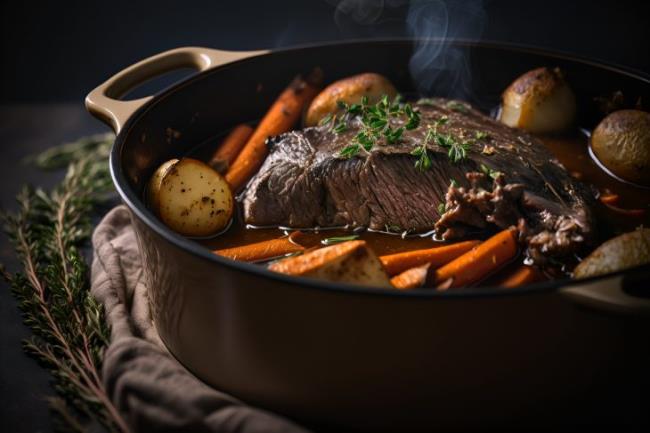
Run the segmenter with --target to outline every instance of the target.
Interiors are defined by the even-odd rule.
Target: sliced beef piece
[[[358,119],[350,121],[345,132],[336,135],[329,124],[288,133],[269,140],[270,154],[262,167],[241,196],[246,223],[258,226],[285,226],[297,228],[343,226],[364,226],[375,230],[424,232],[435,229],[447,239],[462,237],[470,231],[494,229],[518,224],[531,257],[537,261],[575,251],[591,237],[593,220],[590,208],[592,197],[588,189],[571,177],[540,141],[522,131],[512,129],[479,112],[463,102],[434,99],[415,105],[421,114],[421,127],[405,132],[396,145],[380,141],[369,154],[363,152],[350,159],[339,157],[339,151],[351,143],[360,126]],[[430,169],[423,172],[415,168],[416,157],[410,153],[423,142],[428,125],[432,125],[443,116],[448,116],[448,122],[437,127],[439,133],[452,135],[458,141],[469,143],[468,156],[457,163],[450,162],[446,149],[431,141],[427,146],[432,162]],[[494,180],[481,173],[487,167]],[[439,203],[445,203],[445,211],[440,215]]]

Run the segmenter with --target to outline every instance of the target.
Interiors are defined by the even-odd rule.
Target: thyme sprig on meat
[[[362,126],[353,139],[351,144],[340,150],[339,156],[345,158],[351,158],[363,150],[368,153],[384,138],[389,145],[400,141],[405,130],[414,130],[420,125],[420,113],[407,103],[401,103],[399,96],[391,103],[388,96],[384,95],[377,104],[371,105],[367,97],[363,97],[360,104],[348,104],[343,101],[338,102],[340,108],[344,111],[345,115],[331,130],[336,133],[344,132],[347,128],[345,119],[354,116],[358,116]],[[396,127],[391,124],[391,119],[405,117],[407,121],[401,126]]]

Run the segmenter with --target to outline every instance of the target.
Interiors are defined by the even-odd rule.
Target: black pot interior
[[[374,71],[385,75],[406,95],[417,93],[408,65],[416,44],[412,40],[350,42],[282,50],[219,67],[193,77],[164,91],[132,117],[118,137],[111,161],[116,180],[125,200],[140,211],[152,225],[160,225],[144,207],[142,194],[147,181],[159,164],[168,159],[185,155],[198,145],[217,138],[224,131],[239,123],[259,119],[295,74],[305,73],[318,66],[323,70],[326,82],[361,72]],[[540,66],[561,67],[578,98],[578,123],[589,130],[603,117],[594,99],[620,90],[632,99],[650,100],[650,79],[621,69],[538,50],[490,43],[445,42],[463,54],[470,80],[463,79],[454,89],[449,87],[449,76],[426,89],[423,96],[460,96],[487,112],[498,106],[501,94],[513,79],[526,71]],[[641,276],[647,280],[650,276],[650,267],[643,267]],[[441,41],[429,41],[435,45]]]

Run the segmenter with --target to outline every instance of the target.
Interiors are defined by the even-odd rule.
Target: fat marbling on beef
[[[400,141],[392,145],[380,140],[369,153],[363,152],[349,159],[342,158],[338,153],[352,142],[360,127],[360,119],[351,119],[345,132],[336,134],[330,124],[282,134],[269,140],[270,155],[242,195],[245,223],[258,226],[285,226],[297,228],[343,226],[362,227],[383,231],[420,233],[435,230],[445,239],[460,238],[474,231],[519,226],[521,239],[533,259],[537,261],[574,252],[588,241],[593,231],[593,218],[590,210],[591,194],[587,188],[572,178],[538,139],[522,131],[509,128],[462,102],[437,98],[419,102],[414,107],[422,114],[419,128],[405,131]],[[432,164],[429,170],[419,171],[414,164],[417,158],[410,153],[423,142],[427,129],[445,115],[449,120],[436,131],[455,137],[457,141],[470,143],[465,158],[454,164],[448,156],[446,148],[440,147],[434,140],[427,145]]]

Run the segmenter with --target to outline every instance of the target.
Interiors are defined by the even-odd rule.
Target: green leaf
[[[321,244],[326,245],[331,245],[344,242],[355,240],[359,238],[359,235],[348,235],[350,236],[346,236],[332,237],[321,240]]]
[[[333,115],[331,114],[327,114],[326,116],[322,118],[319,122],[319,126],[323,126],[326,125],[332,121],[333,117]]]
[[[357,144],[354,144],[347,146],[344,148],[339,152],[339,156],[346,159],[352,158],[352,157],[357,155],[360,151],[360,146]]]
[[[440,202],[437,208],[438,213],[442,216],[446,211],[446,206],[444,202]]]

